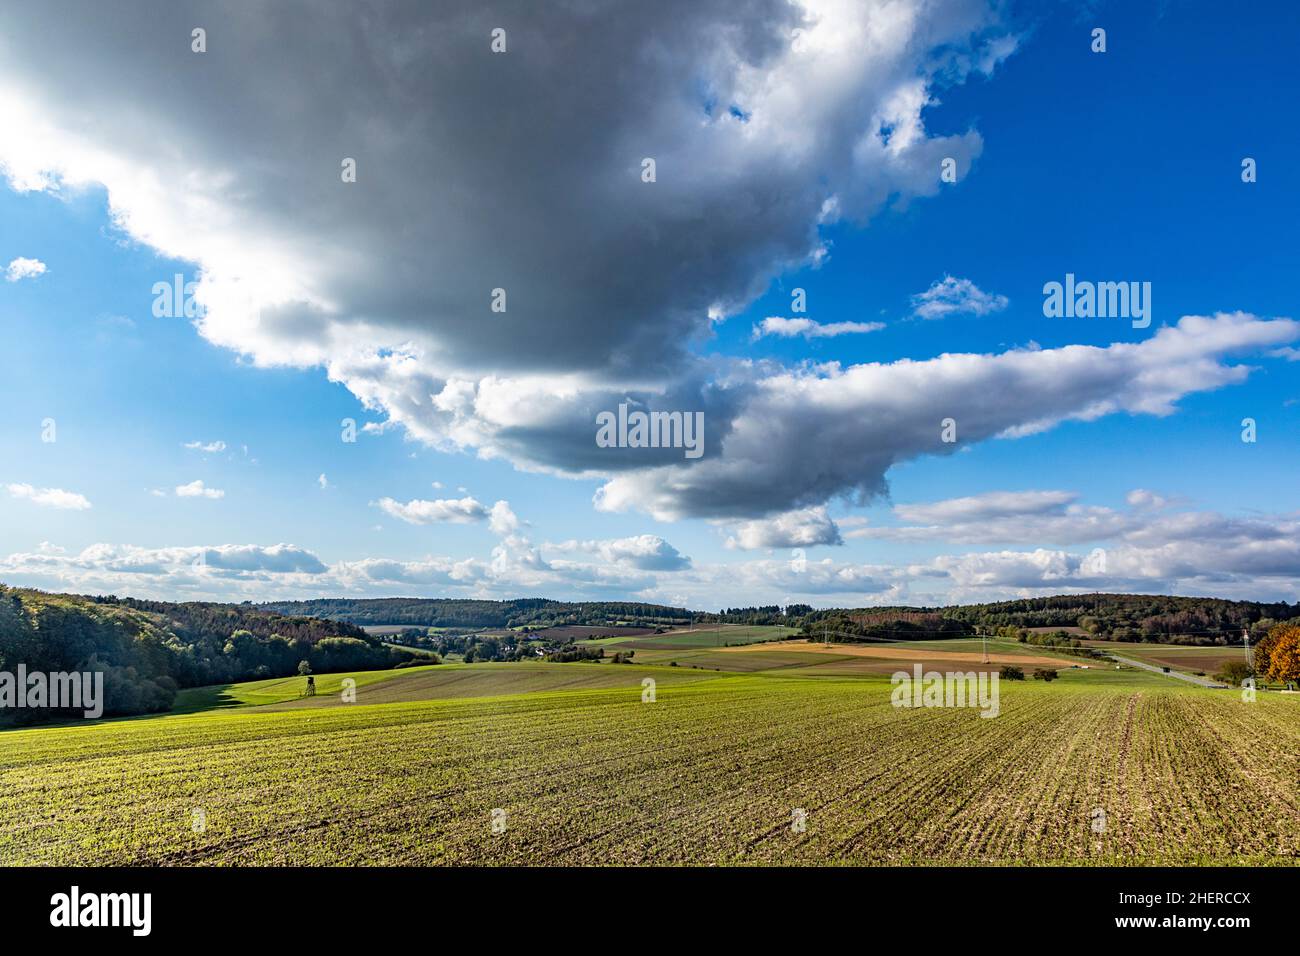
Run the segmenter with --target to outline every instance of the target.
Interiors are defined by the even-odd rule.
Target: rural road
[[[1214,689],[1224,689],[1228,685],[1171,669],[1167,670],[1162,667],[1123,657],[1108,652],[1107,656],[1118,662],[1141,669],[1154,672],[1162,675],[1186,681],[1202,687]]]

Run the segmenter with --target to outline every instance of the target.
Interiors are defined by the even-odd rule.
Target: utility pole
[[[987,634],[983,632],[982,636],[983,654],[983,663],[987,664],[989,661],[987,650]]]

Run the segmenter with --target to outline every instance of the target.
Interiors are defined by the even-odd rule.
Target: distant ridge
[[[500,627],[633,624],[656,626],[689,623],[812,624],[830,619],[845,621],[853,628],[900,627],[917,631],[971,631],[983,629],[1073,627],[1099,638],[1124,641],[1157,640],[1187,643],[1226,643],[1239,641],[1242,629],[1261,630],[1271,622],[1300,617],[1300,603],[1225,600],[1217,598],[1103,593],[1099,592],[938,607],[888,607],[815,609],[805,604],[726,608],[713,612],[636,602],[567,602],[536,598],[495,601],[436,598],[333,598],[260,604],[260,609],[280,614],[315,617],[361,625],[405,625],[415,627]]]

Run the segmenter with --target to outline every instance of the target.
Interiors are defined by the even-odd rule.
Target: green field
[[[188,713],[215,708],[278,703],[300,699],[306,690],[304,677],[295,676],[223,685],[186,689],[179,692],[172,713]],[[431,670],[433,665],[393,671],[387,670],[315,675],[317,693],[321,699],[333,699],[339,695],[345,678],[351,678],[358,688],[384,681],[391,681],[399,675],[403,677]]]
[[[524,663],[449,666],[321,677],[318,698],[299,701],[300,678],[233,686],[207,698],[220,706],[205,712],[10,731],[0,737],[0,858],[14,864],[296,864],[1122,863],[1296,863],[1300,852],[1300,701],[1274,693],[1245,704],[1236,693],[1177,686],[1165,677],[1108,671],[1074,671],[1056,683],[1001,683],[1001,716],[983,720],[973,708],[898,709],[890,705],[890,683],[880,676],[806,678],[798,667],[742,675],[634,665]],[[354,704],[342,703],[336,692],[344,676],[365,677]],[[642,680],[656,680],[656,700],[643,703]],[[1095,807],[1107,813],[1105,833],[1092,831]],[[492,832],[493,809],[505,810],[505,832]],[[806,811],[805,833],[790,827],[795,809]],[[202,694],[190,691],[185,706],[201,706]],[[195,810],[202,810],[205,826],[194,832]]]
[[[541,662],[455,664],[352,675],[327,675],[333,677],[371,678],[364,686],[358,679],[356,704],[398,703],[424,700],[508,696],[543,692],[623,688],[640,690],[644,677],[653,677],[657,683],[671,685],[715,678],[717,674],[706,674],[682,668],[669,669],[619,664],[576,663],[560,665]],[[279,701],[263,700],[254,703],[276,704],[281,708],[309,708],[347,706],[336,689],[342,681],[334,680],[329,693],[322,691],[310,699],[288,694]],[[294,678],[299,687],[303,678]]]

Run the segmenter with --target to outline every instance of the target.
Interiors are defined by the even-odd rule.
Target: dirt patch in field
[[[932,648],[918,649],[837,643],[827,646],[823,644],[798,641],[783,642],[719,648],[716,653],[731,654],[744,654],[764,650],[771,651],[776,650],[817,655],[858,658],[883,664],[908,664],[919,663],[927,667],[940,667],[952,665],[979,665],[984,661],[980,652],[941,652]],[[1012,655],[990,650],[988,663],[999,665],[1007,664],[1021,666],[1028,665],[1061,668],[1070,666],[1067,662],[1046,656]]]
[[[1229,662],[1243,660],[1243,650],[1239,647],[1203,647],[1184,645],[1159,645],[1136,643],[1089,641],[1088,646],[1159,666],[1164,666],[1193,673],[1201,671],[1211,676]]]

